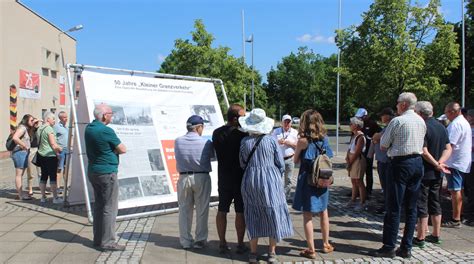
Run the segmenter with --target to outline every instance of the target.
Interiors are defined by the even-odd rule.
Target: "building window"
[[[42,75],[45,76],[49,76],[49,69],[47,68],[42,68]]]
[[[59,61],[60,55],[55,53],[55,62],[58,63]]]
[[[51,78],[52,78],[56,79],[57,77],[57,71],[51,70]]]
[[[46,51],[46,59],[50,59],[49,58],[51,54],[51,51],[47,50]]]

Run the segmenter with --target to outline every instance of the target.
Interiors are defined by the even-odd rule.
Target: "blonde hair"
[[[327,135],[327,131],[325,127],[323,118],[319,112],[313,109],[309,109],[304,112],[301,116],[300,121],[300,125],[298,131],[299,137],[304,138],[318,140],[322,140]]]

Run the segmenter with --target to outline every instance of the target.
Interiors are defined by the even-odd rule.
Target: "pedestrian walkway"
[[[92,246],[92,227],[88,224],[84,205],[64,208],[60,205],[54,205],[50,202],[45,205],[39,203],[39,194],[35,194],[35,201],[15,201],[14,174],[11,159],[0,160],[0,263],[158,263],[243,263],[247,261],[247,255],[238,255],[233,251],[227,255],[218,254],[218,239],[215,224],[216,207],[211,207],[209,221],[209,243],[207,248],[202,249],[184,250],[180,248],[178,237],[178,213],[123,221],[117,225],[117,232],[120,238],[119,243],[127,246],[125,252],[98,252]],[[336,250],[329,254],[317,253],[317,259],[313,261],[298,256],[299,251],[305,247],[302,216],[299,212],[290,211],[296,234],[291,238],[285,239],[278,244],[277,251],[278,259],[283,263],[368,263],[433,262],[474,263],[474,228],[466,226],[456,229],[442,228],[442,242],[441,246],[429,244],[423,249],[414,249],[412,258],[407,261],[400,258],[391,259],[373,258],[368,256],[368,252],[381,246],[383,218],[373,212],[377,206],[376,199],[381,196],[377,189],[367,211],[357,212],[344,207],[349,198],[345,195],[350,191],[350,180],[346,177],[342,152],[335,160],[336,173],[335,184],[331,189],[329,213],[331,226],[330,239]],[[229,213],[227,239],[235,251],[236,239],[234,223],[235,213]],[[315,216],[314,221],[316,248],[322,248],[319,226],[319,219]],[[263,256],[266,252],[267,239],[260,241],[259,253]]]

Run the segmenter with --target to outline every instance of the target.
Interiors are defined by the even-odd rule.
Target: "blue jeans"
[[[399,228],[402,203],[404,204],[405,218],[405,225],[403,237],[401,243],[400,248],[407,250],[411,250],[413,237],[417,220],[417,202],[422,178],[424,173],[424,169],[421,155],[411,155],[409,156],[395,157],[391,162],[392,175],[386,179],[387,195],[386,205],[387,209],[384,220],[383,233],[383,240],[384,248],[390,250],[395,249]]]
[[[377,164],[377,169],[381,186],[385,193],[386,185],[386,180],[389,175],[389,174],[391,171],[390,166],[390,162],[382,162],[378,161]],[[386,199],[385,195],[384,196]]]

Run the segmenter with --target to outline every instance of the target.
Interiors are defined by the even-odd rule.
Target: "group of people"
[[[310,109],[302,113],[298,130],[291,128],[291,116],[285,115],[282,119],[281,128],[274,129],[274,120],[267,117],[265,111],[257,108],[247,114],[241,105],[234,104],[229,107],[227,114],[227,123],[213,132],[212,141],[202,136],[206,120],[197,115],[190,116],[186,123],[187,133],[177,138],[174,147],[177,170],[179,174],[177,189],[179,212],[179,241],[183,249],[198,249],[207,247],[209,207],[211,188],[211,160],[218,159],[218,184],[219,202],[216,223],[219,240],[219,253],[226,254],[232,250],[226,239],[227,216],[232,204],[236,214],[237,254],[249,253],[249,263],[258,262],[258,238],[269,238],[267,262],[277,262],[275,251],[278,241],[293,236],[294,230],[288,207],[289,201],[294,210],[301,211],[307,247],[300,252],[301,256],[312,259],[316,258],[314,239],[313,216],[319,215],[323,254],[333,252],[335,248],[329,241],[329,217],[328,213],[329,189],[311,186],[308,182],[316,158],[324,151],[329,157],[333,156],[323,118],[318,111]],[[378,257],[410,257],[412,246],[423,246],[424,242],[440,243],[441,210],[439,196],[442,180],[442,175],[446,175],[449,190],[452,194],[453,212],[452,219],[443,224],[448,227],[460,227],[462,200],[461,191],[465,185],[469,203],[464,208],[465,223],[471,225],[473,221],[472,176],[467,176],[470,171],[471,163],[472,131],[469,123],[462,114],[458,103],[449,103],[444,112],[451,122],[447,129],[433,118],[433,106],[427,101],[418,102],[414,93],[401,93],[397,101],[397,114],[389,108],[383,109],[380,114],[382,123],[386,124],[385,128],[375,132],[370,136],[370,145],[363,130],[367,128],[363,118],[367,113],[350,119],[353,134],[346,159],[349,176],[353,185],[350,204],[363,209],[370,190],[365,186],[363,180],[369,160],[375,158],[384,195],[385,214],[383,232],[383,246],[371,254]],[[111,128],[107,127],[113,116],[111,108],[103,103],[94,109],[95,120],[86,127],[84,135],[88,160],[88,177],[94,189],[95,198],[94,211],[94,246],[104,250],[125,250],[124,246],[117,244],[115,233],[115,222],[118,204],[118,189],[117,174],[120,154],[126,153],[126,148]],[[403,238],[400,247],[396,249],[402,206],[406,214]],[[432,235],[426,236],[429,215],[433,224]],[[299,164],[299,172],[296,180],[291,177],[295,164]],[[196,214],[196,229],[192,235],[193,214]],[[249,249],[243,241],[246,233],[250,241]],[[295,193],[289,192],[295,184]],[[359,197],[360,203],[354,204]],[[415,226],[417,233],[414,239]]]
[[[330,253],[335,249],[329,242],[329,220],[327,208],[329,197],[328,188],[317,188],[309,186],[307,178],[312,171],[312,163],[323,149],[329,157],[333,155],[330,147],[323,119],[320,113],[311,109],[304,112],[298,130],[291,128],[291,116],[283,115],[281,128],[274,129],[274,120],[267,117],[264,110],[257,108],[248,113],[239,104],[234,104],[229,107],[227,114],[227,124],[215,130],[212,137],[212,142],[202,137],[205,120],[197,115],[191,116],[186,123],[188,133],[175,141],[175,154],[177,169],[179,173],[178,190],[180,245],[185,249],[205,247],[207,242],[209,202],[211,190],[210,183],[211,160],[216,156],[218,163],[218,184],[219,202],[216,223],[220,243],[219,248],[220,253],[224,254],[231,251],[226,239],[227,215],[233,202],[236,214],[235,221],[238,244],[235,252],[242,254],[249,251],[249,263],[256,263],[258,259],[258,238],[269,237],[267,262],[277,262],[275,251],[277,243],[284,238],[293,236],[293,227],[288,208],[288,202],[292,202],[292,206],[295,210],[302,211],[307,247],[299,255],[313,259],[317,257],[313,237],[313,215],[318,214],[320,218],[323,243],[322,253]],[[194,238],[191,232],[193,210],[194,206],[196,211],[196,228]],[[292,173],[295,163],[301,165],[297,182],[293,178]],[[250,241],[250,250],[244,243],[245,230]],[[296,185],[294,197],[291,196],[291,188]]]
[[[367,180],[367,186],[364,186],[364,175],[368,170],[372,171],[372,163],[374,156],[377,161],[377,169],[384,196],[384,205],[376,211],[385,212],[383,231],[383,247],[370,253],[375,257],[397,257],[410,258],[412,247],[425,247],[426,242],[438,244],[442,241],[440,237],[441,227],[457,228],[461,226],[461,214],[463,213],[465,225],[474,226],[474,195],[471,170],[473,143],[472,139],[474,124],[474,111],[468,111],[464,117],[460,105],[454,102],[447,104],[443,113],[450,122],[446,127],[433,117],[433,105],[427,101],[417,101],[415,94],[406,92],[398,96],[396,113],[390,108],[384,108],[379,114],[382,123],[386,125],[382,130],[372,128],[373,133],[369,136],[364,131],[370,129],[364,119],[367,114],[366,109],[359,109],[356,116],[349,120],[352,133],[349,149],[346,156],[347,168],[352,184],[352,196],[348,205],[355,210],[366,209],[365,203],[373,180]],[[447,182],[447,188],[451,194],[452,208],[452,217],[442,222],[442,211],[440,199],[444,175]],[[405,213],[405,222],[402,240],[400,246],[396,248],[397,239],[402,209]],[[428,236],[428,218],[430,216],[433,230]],[[463,206],[463,189],[468,203]],[[357,198],[361,199],[360,203],[354,206]]]
[[[292,208],[303,213],[304,230],[307,246],[299,255],[312,259],[316,257],[313,236],[313,215],[319,214],[323,244],[321,252],[330,253],[335,247],[329,243],[329,219],[327,209],[329,197],[329,189],[310,186],[307,181],[313,162],[323,148],[328,156],[332,156],[322,116],[314,109],[303,112],[298,130],[291,129],[291,116],[283,115],[281,127],[273,129],[274,121],[267,117],[262,109],[255,109],[246,114],[242,106],[233,104],[227,112],[228,124],[214,131],[212,142],[201,137],[205,120],[195,115],[188,120],[188,134],[177,139],[175,147],[177,167],[180,174],[178,192],[180,211],[180,242],[184,249],[206,247],[207,235],[208,208],[210,189],[202,187],[210,185],[210,163],[215,151],[218,162],[218,177],[219,207],[216,222],[220,243],[219,249],[222,254],[231,250],[225,237],[228,212],[233,201],[236,214],[236,228],[238,240],[237,254],[247,251],[243,241],[245,229],[250,240],[249,262],[256,262],[258,238],[269,237],[268,262],[276,261],[275,248],[278,241],[293,234],[292,222],[288,214],[287,202],[292,203]],[[474,125],[474,110],[464,118],[459,104],[453,102],[446,106],[444,113],[450,121],[447,128],[433,117],[433,107],[429,101],[417,101],[415,94],[406,92],[399,95],[396,112],[390,108],[383,108],[379,115],[385,127],[381,129],[376,122],[369,120],[366,109],[360,109],[350,121],[352,135],[346,158],[348,175],[351,179],[352,186],[350,208],[354,210],[367,210],[366,202],[373,188],[372,167],[375,159],[384,197],[384,204],[380,209],[385,212],[383,232],[383,247],[370,253],[377,257],[411,257],[412,246],[425,247],[425,242],[440,243],[440,227],[459,227],[461,223],[461,212],[464,208],[465,225],[473,225],[473,204],[472,177],[469,173],[471,165],[472,135],[470,123]],[[442,223],[440,197],[443,176],[446,177],[448,189],[451,194],[453,211],[452,218]],[[396,248],[402,208],[406,216],[402,243]],[[192,213],[195,204],[197,215],[196,238],[191,235]],[[299,173],[295,184],[291,171],[299,163]],[[431,217],[433,228],[431,235],[427,236],[428,217]],[[468,204],[462,207],[464,186]],[[294,196],[289,191],[296,184]],[[199,183],[205,178],[206,185]],[[363,176],[367,174],[366,185]],[[203,189],[205,199],[201,200]]]
[[[63,199],[58,195],[63,191],[58,189],[58,179],[62,178],[67,153],[68,137],[68,132],[67,123],[68,117],[66,112],[62,111],[58,114],[59,121],[56,125],[56,115],[48,111],[43,114],[43,120],[38,119],[29,114],[24,115],[20,123],[13,132],[12,139],[15,145],[11,153],[11,157],[13,161],[15,169],[15,184],[17,192],[16,199],[23,200],[29,200],[33,199],[33,182],[35,177],[39,177],[39,186],[41,193],[40,203],[47,203],[47,194],[46,185],[49,178],[50,188],[53,195],[52,203],[57,204],[63,203]],[[24,173],[27,172],[28,177],[27,186],[28,191],[25,193],[22,186]]]

